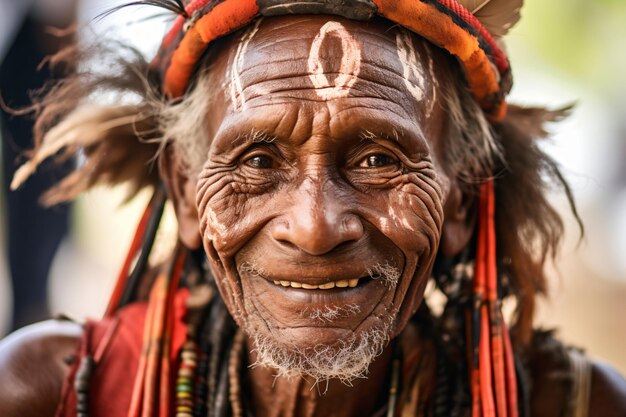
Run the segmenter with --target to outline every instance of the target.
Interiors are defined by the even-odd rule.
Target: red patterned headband
[[[272,16],[292,14],[326,14],[342,16],[354,20],[367,21],[377,14],[401,25],[448,52],[459,60],[472,93],[489,118],[494,121],[502,119],[506,113],[505,97],[512,85],[511,71],[507,57],[494,40],[491,34],[473,13],[460,3],[470,6],[472,1],[462,0],[309,0],[305,2],[289,0],[193,0],[185,6],[186,16],[179,16],[162,43],[159,53],[153,62],[153,66],[160,75],[164,92],[169,98],[178,98],[184,95],[200,59],[212,41],[245,26],[259,16]],[[479,9],[488,2],[482,1]],[[519,7],[512,12],[518,13]]]

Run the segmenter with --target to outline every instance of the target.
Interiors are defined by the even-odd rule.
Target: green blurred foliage
[[[594,89],[607,93],[615,92],[616,84],[622,92],[626,87],[623,78],[626,74],[626,0],[526,0],[520,24],[512,30],[508,37],[513,61],[520,55],[515,49],[519,47],[526,50],[526,54],[534,55],[562,74],[593,85]],[[525,61],[522,65],[532,65]],[[518,63],[514,62],[514,68]],[[523,57],[518,58],[523,61]]]

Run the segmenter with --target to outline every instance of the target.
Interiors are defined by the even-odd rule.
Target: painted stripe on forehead
[[[420,103],[425,97],[425,79],[422,66],[418,59],[411,34],[406,29],[399,29],[396,34],[396,43],[398,56],[403,68],[403,77],[405,85],[413,97]]]
[[[429,72],[431,79],[431,88],[432,92],[431,103],[427,111],[427,117],[430,117],[434,108],[437,97],[437,88],[439,88],[439,83],[435,74],[434,65],[434,61],[430,47],[430,46],[425,47],[428,56]]]
[[[361,47],[341,23],[334,21],[330,21],[323,25],[313,41],[307,63],[309,75],[319,97],[326,100],[347,96],[357,80],[361,70]],[[326,38],[333,35],[340,39],[341,43],[342,54],[339,71],[339,75],[335,78],[333,86],[324,71],[323,65],[320,55],[321,46]]]
[[[235,110],[241,108],[245,110],[246,106],[246,101],[241,80],[240,72],[244,63],[244,58],[248,48],[248,46],[258,31],[260,25],[263,18],[259,18],[253,26],[246,31],[240,40],[238,45],[236,54],[231,65],[230,72],[230,87],[231,101]]]

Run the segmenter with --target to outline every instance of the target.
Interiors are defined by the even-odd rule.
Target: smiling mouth
[[[358,286],[360,282],[364,282],[367,278],[357,278],[355,279],[336,281],[329,282],[317,285],[304,283],[293,281],[276,280],[272,282],[278,286],[309,290],[327,290],[335,288],[354,288]]]

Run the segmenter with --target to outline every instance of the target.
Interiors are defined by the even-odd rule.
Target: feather
[[[458,2],[468,9],[485,27],[494,37],[498,38],[506,35],[510,28],[518,22],[520,18],[520,11],[523,4],[523,0],[458,0]]]
[[[11,189],[16,189],[32,175],[43,161],[56,155],[62,158],[72,156],[82,149],[86,158],[85,163],[44,195],[43,200],[44,205],[51,205],[72,199],[86,189],[96,184],[104,184],[113,185],[130,181],[135,191],[154,182],[148,166],[158,150],[158,143],[147,139],[154,124],[145,108],[139,105],[127,105],[118,107],[84,106],[69,115],[56,126],[48,131],[40,147],[35,150],[30,160],[17,170],[11,184]]]
[[[137,0],[114,7],[97,16],[96,19],[102,19],[107,17],[114,13],[130,7],[141,6],[152,6],[160,8],[181,16],[188,18],[189,16],[186,11],[183,0]]]

